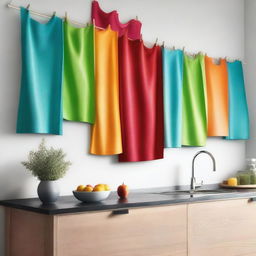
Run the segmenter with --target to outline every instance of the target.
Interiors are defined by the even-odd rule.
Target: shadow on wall
[[[6,16],[1,16],[2,19],[1,24],[5,24],[6,27],[8,23],[8,29],[5,31],[11,31],[11,33],[5,33],[2,37],[0,48],[1,54],[0,66],[1,66],[1,104],[0,114],[1,118],[0,131],[0,137],[9,134],[14,134],[16,129],[16,122],[18,105],[19,97],[20,84],[21,62],[20,39],[19,17],[17,13],[14,15],[10,15],[6,9],[5,5],[1,6],[1,11],[7,12]]]
[[[8,135],[12,135],[16,133],[16,125],[17,115],[19,96],[19,89],[17,85],[18,84],[19,84],[18,80],[9,86],[9,89],[5,89],[5,93],[7,94],[7,98],[11,99],[12,100],[5,101],[4,107],[3,105],[4,110],[1,110],[6,114],[2,115],[3,119],[1,123],[0,130],[0,135],[3,136]],[[8,94],[12,95],[10,98]]]
[[[28,184],[31,179],[35,179],[27,172],[27,173],[19,166],[21,165],[18,161],[17,163],[7,164],[9,165],[4,165],[1,167],[0,178],[0,187],[2,192],[0,196],[0,200],[4,200],[9,199],[27,197],[28,195],[27,191],[28,192],[26,188],[31,188],[31,185]]]

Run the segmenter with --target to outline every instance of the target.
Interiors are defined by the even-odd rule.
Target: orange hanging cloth
[[[207,56],[205,56],[205,64],[206,80],[207,88],[208,110],[208,136],[228,136],[228,78],[227,65],[225,59],[221,59],[219,64],[214,64],[214,59]]]
[[[100,30],[95,28],[95,84],[96,106],[96,110],[95,123],[92,127],[90,153],[98,155],[110,155],[122,153],[122,148],[121,127],[120,122],[119,99],[118,67],[118,33],[112,30],[108,27],[106,30]]]

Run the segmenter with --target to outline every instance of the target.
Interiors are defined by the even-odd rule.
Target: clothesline
[[[30,13],[44,18],[51,19],[53,15],[57,14],[56,13],[55,10],[52,15],[49,15],[32,10],[29,8],[30,6],[29,4],[28,7],[26,7],[29,11]],[[86,23],[81,23],[68,18],[67,17],[67,12],[66,12],[64,17],[59,17],[64,20],[68,20],[68,22],[73,24],[76,25],[83,27],[88,26],[89,22],[85,24]],[[17,10],[20,10],[20,7],[11,3],[9,3],[8,2],[7,7]],[[96,27],[98,29],[104,30],[106,29],[98,26],[97,27],[94,23],[94,27]],[[137,15],[136,18],[137,20]],[[128,39],[131,40],[133,39]]]
[[[175,46],[170,47],[166,46],[164,40],[161,46],[167,49],[171,49],[173,50],[177,49],[184,50],[182,51],[188,55],[193,56],[200,54],[208,55],[200,51],[196,53],[193,53],[185,51],[185,47],[180,48],[176,48]],[[30,13],[41,17],[49,19],[53,17],[52,16],[56,14],[54,11],[52,15],[49,15],[32,10],[29,8]],[[68,19],[69,22],[76,25],[81,26],[86,26],[90,23],[83,23],[75,21],[71,19]],[[237,58],[221,57],[219,57],[225,59],[228,61],[232,62],[238,60],[242,62],[244,63],[242,64],[247,64],[242,60]],[[7,4],[7,7],[17,10],[20,10],[20,7],[16,5],[15,5],[10,2],[10,3]],[[99,27],[94,24],[95,27],[99,29],[105,30],[105,28],[103,28]],[[67,14],[66,12],[65,17],[62,17],[63,20],[67,19]],[[158,40],[158,38],[157,38],[154,44],[155,45],[157,44]],[[30,6],[29,4],[28,8]],[[136,18],[137,20],[137,15]],[[217,57],[216,59],[218,59]]]
[[[29,9],[30,13],[44,18],[48,18],[48,19],[52,18],[52,14],[51,16],[46,14],[41,13],[33,10]],[[11,3],[8,3],[7,6],[8,7],[13,9],[20,10],[20,7]],[[72,20],[69,19],[69,23],[70,22],[76,25],[82,26],[86,26],[87,24],[82,23]],[[56,12],[53,12],[53,16],[55,13]],[[65,19],[65,18],[66,17],[62,18]]]

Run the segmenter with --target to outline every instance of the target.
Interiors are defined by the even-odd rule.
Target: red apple
[[[123,183],[123,184],[118,187],[117,192],[118,196],[122,199],[128,198],[127,197],[129,192],[128,187],[128,186]]]

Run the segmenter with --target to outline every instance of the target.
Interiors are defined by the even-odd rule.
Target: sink
[[[188,190],[176,190],[172,191],[156,192],[157,194],[166,195],[193,195],[197,194],[200,195],[215,194],[230,193],[234,193],[234,191],[218,189],[203,189],[199,190],[192,191]]]

